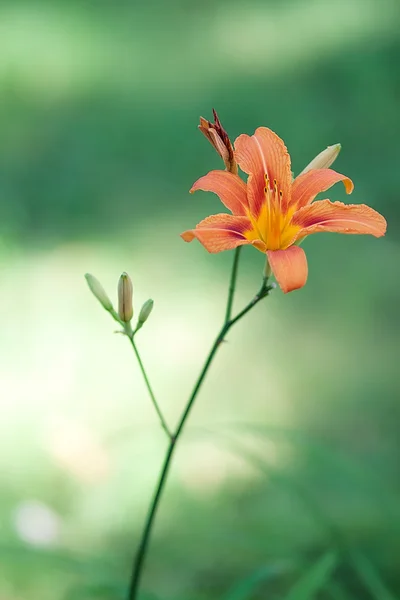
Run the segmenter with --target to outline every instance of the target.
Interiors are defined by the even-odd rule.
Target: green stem
[[[260,289],[253,298],[234,318],[230,319],[229,324],[229,328],[231,327],[238,321],[248,313],[259,301],[266,297],[269,293],[275,286],[275,284],[268,286],[268,278],[264,278]]]
[[[162,426],[167,435],[170,440],[173,438],[173,435],[169,428],[158,404],[156,399],[144,366],[140,355],[134,340],[134,334],[127,335],[128,336],[134,351],[139,364],[140,369],[142,374],[148,391],[152,402],[160,420]]]
[[[128,600],[136,600],[138,593],[144,562],[153,525],[162,494],[165,485],[176,446],[192,407],[217,351],[231,327],[247,314],[258,302],[268,295],[273,286],[268,286],[266,277],[264,278],[261,288],[249,303],[233,319],[230,315],[236,283],[239,254],[236,251],[232,269],[226,314],[224,322],[212,346],[199,376],[174,434],[170,437],[170,441],[153,498],[146,519],[145,524],[135,558],[131,578],[128,596]]]
[[[236,284],[240,254],[242,247],[238,246],[235,250],[233,263],[229,287],[228,299],[226,309],[225,319],[225,323],[229,321],[231,317],[233,304],[234,295]]]

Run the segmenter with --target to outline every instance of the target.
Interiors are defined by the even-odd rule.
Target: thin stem
[[[238,246],[235,250],[233,263],[230,280],[228,297],[225,316],[225,323],[229,321],[231,317],[233,304],[234,295],[236,284],[240,254],[242,247]]]
[[[135,343],[133,334],[128,336],[134,351],[139,364],[140,369],[142,374],[148,391],[152,402],[160,420],[161,425],[171,441],[173,435],[169,428],[158,404],[156,399],[144,366],[140,355],[137,347]]]
[[[174,435],[170,439],[169,446],[164,461],[153,499],[148,512],[144,528],[134,562],[128,597],[128,600],[136,600],[139,588],[142,570],[155,517],[166,481],[174,452],[179,438],[189,415],[192,407],[217,351],[231,327],[250,311],[260,300],[267,296],[272,287],[267,285],[267,281],[265,278],[259,291],[243,310],[238,313],[234,318],[228,318],[228,310],[223,324],[213,344],[207,357],[201,372],[196,382],[185,409],[182,415]],[[230,291],[228,298],[228,306],[231,305],[235,288],[237,267],[238,265],[238,253],[235,257],[232,270]]]
[[[171,436],[170,443],[164,461],[155,493],[146,518],[145,525],[135,557],[128,596],[128,600],[136,600],[139,589],[140,580],[142,572],[142,568],[146,554],[149,540],[156,513],[164,486],[166,481],[173,454],[175,447],[176,439]]]
[[[225,336],[234,324],[237,322],[255,306],[262,299],[267,296],[272,287],[267,286],[267,281],[264,279],[260,290],[246,306],[243,310],[238,313],[235,317],[227,321],[225,321],[211,349],[201,372],[195,385],[185,410],[178,425],[175,435],[175,442],[176,442],[183,428],[190,411],[215,355]]]
[[[258,302],[268,295],[271,290],[276,286],[273,284],[268,287],[268,278],[264,277],[262,284],[260,289],[250,302],[245,306],[243,310],[238,313],[234,318],[229,321],[230,327],[234,324],[249,312]]]

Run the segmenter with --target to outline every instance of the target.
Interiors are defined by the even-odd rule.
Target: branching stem
[[[137,357],[149,392],[162,424],[169,437],[169,444],[151,504],[146,518],[145,524],[134,560],[128,596],[128,600],[137,600],[140,582],[149,541],[156,514],[168,475],[175,449],[193,405],[218,349],[231,327],[246,315],[260,301],[268,295],[273,286],[268,286],[268,279],[264,278],[260,289],[252,299],[236,316],[232,318],[232,309],[237,277],[239,259],[240,255],[240,248],[236,248],[231,274],[228,298],[224,322],[211,348],[174,433],[171,433],[167,426],[156,401],[132,336],[131,338],[132,345]]]

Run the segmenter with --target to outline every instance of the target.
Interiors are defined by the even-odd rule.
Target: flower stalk
[[[165,419],[157,401],[155,395],[145,368],[136,344],[134,338],[136,332],[133,332],[129,335],[127,332],[127,336],[129,339],[131,344],[140,368],[143,378],[151,400],[156,412],[158,416],[162,427],[165,432],[170,440],[172,439],[173,435]]]
[[[236,253],[234,259],[231,275],[227,306],[224,322],[211,348],[181,417],[178,426],[171,437],[154,495],[146,518],[145,525],[134,561],[128,596],[128,600],[137,600],[138,592],[149,541],[158,507],[160,502],[176,447],[194,403],[218,350],[230,329],[262,300],[276,286],[268,285],[268,280],[264,277],[260,289],[246,306],[234,317],[230,317],[236,285],[238,265],[238,254]]]

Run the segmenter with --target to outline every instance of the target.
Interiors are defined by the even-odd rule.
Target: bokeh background
[[[113,333],[116,325],[88,292],[83,276],[88,270],[97,276],[114,299],[119,274],[126,269],[134,281],[136,308],[152,296],[156,309],[137,338],[156,393],[170,423],[176,423],[201,364],[223,318],[232,253],[209,256],[199,244],[184,245],[178,234],[221,208],[213,194],[187,194],[194,179],[221,165],[218,156],[196,129],[200,115],[210,118],[214,106],[231,138],[265,124],[278,132],[288,145],[296,174],[325,146],[341,141],[343,150],[334,167],[352,177],[356,185],[351,202],[369,204],[384,214],[389,224],[386,238],[325,234],[306,239],[310,276],[305,289],[286,296],[277,290],[230,333],[215,362],[195,406],[175,460],[152,539],[143,581],[141,600],[228,600],[297,598],[394,600],[400,592],[399,361],[399,258],[400,14],[398,0],[184,1],[2,0],[0,7],[0,355],[0,600],[65,600],[125,598],[132,559],[166,445],[127,340]],[[235,307],[241,308],[259,287],[263,256],[247,248],[243,252]],[[347,200],[341,185],[330,193],[331,200]]]

